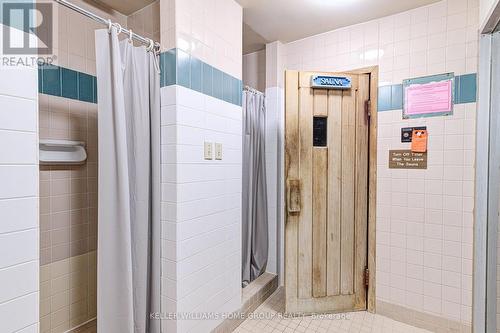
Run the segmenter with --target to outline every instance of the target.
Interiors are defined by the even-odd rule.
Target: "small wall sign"
[[[403,119],[437,116],[444,116],[453,114],[455,87],[455,80],[454,73],[443,74],[403,80]]]
[[[389,169],[427,169],[427,153],[417,153],[410,150],[389,150]]]
[[[415,153],[423,153],[427,152],[427,145],[428,135],[427,130],[416,130],[418,129],[414,130],[412,136],[411,151]]]
[[[312,76],[311,81],[311,88],[334,89],[351,89],[351,80],[349,77],[333,76]]]
[[[427,129],[426,126],[421,126],[423,127],[410,127],[402,128],[401,131],[401,142],[403,143],[407,143],[412,142],[412,136],[413,130],[425,130]]]

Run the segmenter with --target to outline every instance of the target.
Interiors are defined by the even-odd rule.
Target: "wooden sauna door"
[[[285,134],[286,221],[285,228],[285,269],[286,313],[322,313],[363,310],[367,309],[367,288],[365,281],[367,265],[369,150],[369,106],[370,74],[322,73],[286,71]],[[311,78],[316,75],[345,76],[351,78],[352,88],[341,90],[311,88]],[[326,133],[321,140],[321,134],[326,126]]]

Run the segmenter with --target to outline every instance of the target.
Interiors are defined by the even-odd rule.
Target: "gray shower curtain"
[[[243,91],[243,164],[242,187],[242,283],[243,287],[265,272],[268,258],[268,220],[265,152],[265,97],[261,94],[249,91]]]
[[[98,97],[98,139],[99,143],[98,176],[98,240],[97,319],[98,333],[159,333],[160,321],[150,319],[150,312],[160,312],[160,195],[160,124],[160,98],[159,77],[155,55],[142,47],[135,47],[127,40],[119,41],[116,28],[96,30],[96,50]]]

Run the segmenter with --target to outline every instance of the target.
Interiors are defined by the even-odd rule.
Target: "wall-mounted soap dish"
[[[85,143],[80,141],[58,140],[40,140],[39,145],[40,152],[39,155],[40,165],[79,165],[84,164],[87,158],[87,154],[85,148]]]

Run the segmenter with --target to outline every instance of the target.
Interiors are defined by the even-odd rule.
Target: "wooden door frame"
[[[369,139],[369,159],[368,164],[369,168],[368,173],[369,177],[368,182],[368,224],[367,231],[368,235],[367,250],[367,264],[369,272],[369,284],[367,292],[367,312],[376,313],[376,278],[375,274],[376,270],[376,212],[377,158],[377,121],[378,89],[378,66],[371,66],[364,68],[342,72],[353,74],[366,74],[370,75],[370,110]],[[285,267],[285,271],[284,278],[286,287],[287,274],[286,254],[286,225],[288,217],[286,201],[284,205],[285,239],[284,253]],[[283,173],[283,178],[285,193],[287,190],[286,181],[288,162],[285,158]],[[284,128],[286,133],[287,97],[287,90],[293,87],[287,87],[285,79],[285,117]],[[285,70],[285,78],[287,72],[302,72],[293,70]],[[284,145],[286,149],[286,134]],[[318,72],[325,73],[325,71],[319,71]]]

